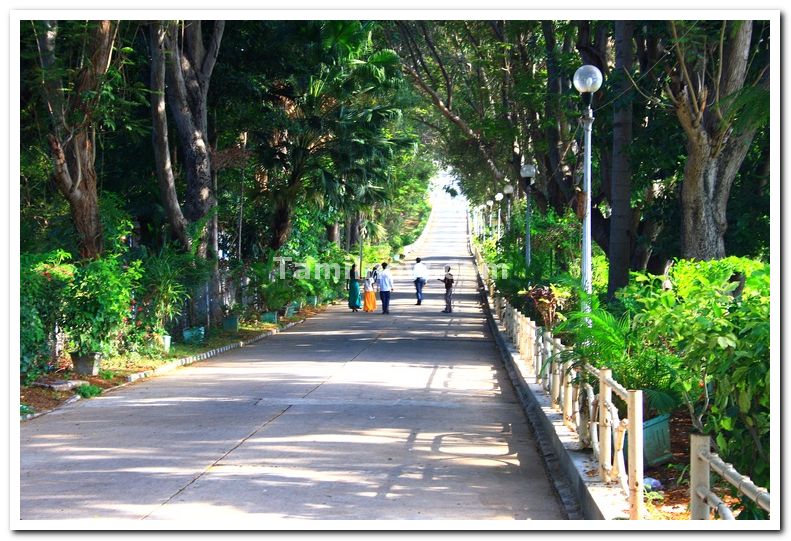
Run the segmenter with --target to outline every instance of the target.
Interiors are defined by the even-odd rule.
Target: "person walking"
[[[382,314],[389,314],[389,308],[391,293],[393,290],[393,284],[392,277],[388,268],[388,264],[385,262],[381,263],[382,270],[379,274],[378,279],[380,298],[382,305]]]
[[[357,312],[361,307],[361,298],[359,278],[356,268],[356,264],[353,263],[350,269],[348,279],[348,284],[349,296],[348,305],[352,310],[353,312]]]
[[[445,273],[444,277],[438,280],[444,283],[445,287],[445,298],[446,308],[441,312],[446,313],[452,313],[452,290],[454,282],[454,277],[450,271],[451,268],[448,264],[445,268]]]
[[[416,294],[417,300],[416,305],[421,305],[423,298],[423,288],[427,281],[428,273],[428,269],[425,264],[421,262],[421,258],[416,258],[416,262],[412,269],[413,278],[416,289]]]
[[[378,269],[379,265],[377,263],[367,274],[364,282],[363,305],[363,310],[366,312],[373,312],[376,308],[376,303],[375,288],[378,284]]]

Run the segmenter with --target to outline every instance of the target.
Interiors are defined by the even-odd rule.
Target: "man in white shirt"
[[[389,307],[391,292],[393,289],[393,283],[391,275],[386,262],[383,262],[381,266],[383,270],[379,273],[378,280],[380,294],[380,298],[382,305],[382,314],[389,314]]]
[[[415,286],[416,287],[417,305],[422,305],[423,295],[422,291],[427,281],[428,275],[428,269],[426,265],[421,262],[421,258],[416,258],[416,262],[412,269],[412,273]]]

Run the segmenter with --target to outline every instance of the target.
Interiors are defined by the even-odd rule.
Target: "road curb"
[[[617,512],[620,505],[606,505],[617,501],[614,491],[596,478],[585,473],[585,465],[590,457],[584,452],[571,449],[577,441],[577,435],[563,425],[561,413],[553,410],[548,399],[537,387],[526,380],[521,366],[525,363],[514,346],[503,334],[492,312],[487,293],[476,262],[475,266],[482,307],[502,360],[537,443],[546,469],[557,494],[570,520],[601,520],[628,519],[628,513]]]

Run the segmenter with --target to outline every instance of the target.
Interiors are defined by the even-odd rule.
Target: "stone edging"
[[[229,344],[198,354],[171,361],[156,368],[128,375],[125,383],[103,390],[103,393],[110,392],[126,386],[135,381],[157,375],[163,374],[181,366],[185,366],[201,360],[210,358],[224,352],[257,342],[266,337],[274,335],[279,333],[305,321],[307,317],[302,318],[304,319],[286,324],[281,328],[268,330],[250,339]],[[54,408],[44,411],[20,416],[20,421],[26,421],[52,412],[81,399],[80,395],[76,394]],[[334,305],[338,301],[334,301],[328,304]]]
[[[530,378],[525,376],[527,368],[517,349],[503,334],[490,306],[486,289],[475,261],[476,272],[483,310],[507,371],[537,442],[545,466],[554,485],[555,490],[564,507],[569,519],[587,519],[599,520],[628,519],[628,506],[624,507],[626,497],[599,480],[597,476],[587,475],[586,470],[591,470],[592,455],[573,448],[579,443],[576,434],[564,425],[561,413],[554,410],[538,384],[530,382]]]

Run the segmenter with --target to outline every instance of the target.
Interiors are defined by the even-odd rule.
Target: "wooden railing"
[[[643,482],[643,422],[642,391],[626,389],[612,378],[611,370],[604,368],[598,369],[588,364],[574,367],[571,361],[563,361],[559,354],[564,348],[562,342],[519,311],[500,295],[477,246],[470,245],[494,315],[503,327],[505,336],[509,339],[524,361],[534,380],[549,397],[552,407],[561,412],[564,424],[577,433],[581,445],[592,449],[599,466],[598,473],[603,483],[617,482],[628,498],[630,519],[639,520],[644,515]],[[612,400],[613,392],[627,404],[627,419],[619,419],[618,411]],[[587,373],[598,381],[598,395],[590,384],[581,372]],[[628,437],[628,472],[625,466],[623,447],[625,437]],[[523,374],[526,380],[530,374]]]
[[[716,510],[719,517],[725,520],[735,520],[731,508],[726,504],[715,494],[710,489],[710,475],[712,469],[740,492],[755,502],[765,511],[770,512],[770,504],[771,500],[769,492],[764,488],[756,486],[748,477],[741,474],[730,464],[726,463],[716,454],[711,452],[711,444],[710,435],[692,434],[690,440],[690,511],[692,520],[710,520],[712,509]]]

